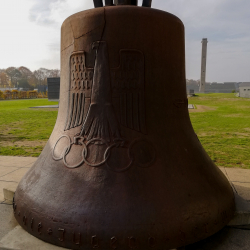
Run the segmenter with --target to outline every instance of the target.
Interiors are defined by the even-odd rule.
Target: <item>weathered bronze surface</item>
[[[153,9],[127,5],[112,6],[112,1],[104,1],[110,7],[102,7],[102,1],[95,1],[95,9],[80,12],[66,19],[62,26],[60,106],[56,125],[46,146],[34,165],[21,181],[16,192],[13,206],[16,219],[24,229],[33,235],[47,242],[72,249],[136,249],[140,250],[153,249],[169,249],[186,245],[203,239],[215,233],[228,223],[234,212],[234,196],[228,181],[207,155],[193,130],[188,113],[185,80],[184,26],[178,18],[168,13]],[[142,1],[145,6],[150,7],[152,1]]]

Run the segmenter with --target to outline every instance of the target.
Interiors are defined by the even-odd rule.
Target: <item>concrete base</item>
[[[16,183],[12,183],[11,182],[12,186],[7,188],[3,188],[3,190],[4,200],[12,203],[14,195],[16,189],[18,184]]]
[[[250,250],[250,230],[244,230],[226,227],[216,234],[204,240],[188,246],[182,248],[176,249],[172,249],[175,250]],[[36,238],[29,234],[25,231],[19,226],[18,226],[10,232],[5,236],[4,236],[0,242],[0,249],[2,250],[6,249],[15,250],[35,250],[33,249],[40,250],[64,250],[65,248],[58,247],[47,243],[40,240]]]
[[[204,240],[191,245],[185,247],[185,250],[249,250],[250,248],[250,230],[245,230],[226,227],[222,230],[216,234]]]
[[[245,229],[250,229],[250,203],[245,200],[240,196],[237,194],[235,194],[236,210],[234,218],[229,222],[228,226],[240,228]]]
[[[0,206],[0,240],[9,232],[15,228],[18,224],[14,216],[13,211],[12,205],[9,205],[5,203],[1,203]]]
[[[3,199],[0,199],[4,201],[4,203],[8,204],[12,204],[13,200],[13,197],[18,184],[19,183],[13,182],[6,182],[6,184],[5,182],[3,186],[2,184]]]
[[[0,243],[0,250],[20,250],[20,249],[6,248]]]
[[[194,109],[195,108],[193,104],[188,104],[188,109]]]
[[[58,247],[42,241],[36,238],[28,233],[23,229],[22,230],[21,226],[17,226],[5,236],[1,239],[0,244],[2,244],[2,247],[9,249],[31,250],[64,250],[67,248],[64,248]],[[0,249],[2,249],[1,246]]]

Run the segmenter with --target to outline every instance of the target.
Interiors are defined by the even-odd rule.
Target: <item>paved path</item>
[[[29,107],[32,108],[59,108],[59,105],[48,105],[44,106],[39,106]]]
[[[246,200],[250,201],[250,169],[229,168],[220,168],[221,170],[226,176],[232,185],[236,192],[237,193]]]
[[[36,160],[38,158],[32,157],[20,157],[4,156],[0,156],[0,204],[5,203],[3,193],[3,188],[6,188],[15,189],[20,180],[33,164]]]
[[[4,200],[3,188],[9,189],[15,191],[18,184],[22,177],[26,173],[36,160],[38,158],[28,157],[18,157],[4,156],[0,156],[0,239],[9,232],[15,228],[18,224],[15,219],[13,213],[12,205],[10,201]],[[1,244],[0,245],[0,249],[2,249]]]

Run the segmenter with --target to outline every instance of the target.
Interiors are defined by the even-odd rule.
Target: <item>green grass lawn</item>
[[[194,105],[198,108],[190,113],[191,120],[194,128],[202,144],[212,159],[218,166],[248,168],[250,170],[250,99],[235,97],[235,94],[202,94],[189,98],[189,103]],[[38,156],[42,150],[52,131],[57,117],[57,109],[31,109],[30,107],[36,106],[51,105],[58,104],[44,99],[34,99],[32,100],[24,100],[0,101],[0,155],[11,155],[34,156]]]
[[[233,94],[198,94],[200,95],[190,98],[188,103],[193,104],[197,107],[197,111],[199,111],[200,105],[201,105],[211,108],[205,110],[205,112],[191,112],[190,115],[193,126],[203,146],[213,160],[218,166],[247,168],[250,169],[250,99],[237,97]]]
[[[50,102],[46,99],[26,99],[24,100],[16,100],[0,101],[0,155],[11,155],[34,156],[39,156],[52,131],[55,124],[56,119],[57,115],[57,109],[34,109],[29,107],[51,105],[56,105],[58,102]]]

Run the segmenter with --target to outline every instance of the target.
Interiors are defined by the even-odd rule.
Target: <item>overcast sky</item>
[[[208,38],[207,81],[225,82],[228,81],[250,81],[250,0],[152,0],[152,7],[172,13],[178,16],[184,23],[186,31],[186,71],[188,79],[199,79],[200,75],[201,47],[201,42],[202,38]],[[0,17],[0,68],[25,66],[33,70],[43,67],[51,69],[60,67],[60,27],[63,21],[70,15],[83,10],[93,8],[93,0],[1,0]]]

